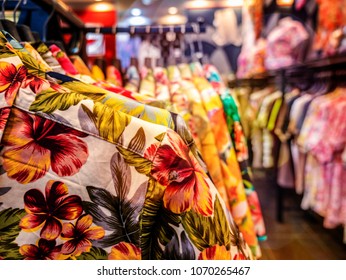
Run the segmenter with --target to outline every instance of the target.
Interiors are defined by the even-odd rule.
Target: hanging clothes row
[[[5,31],[0,32],[1,109],[1,125],[0,134],[1,144],[0,207],[1,225],[0,258],[8,259],[249,259],[257,256],[257,248],[250,250],[246,240],[251,241],[245,233],[252,234],[252,229],[239,231],[236,223],[241,218],[228,210],[228,206],[208,175],[208,170],[184,121],[180,116],[169,111],[140,103],[134,99],[156,101],[137,93],[132,93],[105,81],[99,87],[93,78],[80,72],[57,45],[47,46],[42,42],[34,47],[28,43],[20,43]],[[244,204],[238,211],[249,213],[244,196]],[[253,223],[249,215],[246,223]],[[106,90],[107,86],[114,91]]]
[[[158,66],[151,68],[144,65],[140,70],[133,65],[127,70],[128,80],[124,88],[132,92],[130,97],[147,104],[164,108],[168,108],[182,116],[187,124],[197,145],[197,148],[201,153],[213,181],[226,202],[234,217],[238,217],[237,223],[244,235],[247,242],[252,248],[255,255],[259,257],[261,253],[256,236],[262,241],[266,238],[264,224],[258,197],[250,178],[251,173],[247,164],[248,158],[245,139],[242,135],[242,130],[237,112],[237,106],[232,100],[232,96],[228,92],[217,70],[211,65],[202,65],[196,61],[190,64],[182,63],[165,67]],[[221,94],[227,100],[224,106],[235,113],[229,113],[227,122],[223,104],[220,98]]]
[[[243,104],[241,114],[246,125],[249,129],[248,134],[253,152],[252,166],[256,168],[271,168],[277,172],[276,178],[278,187],[295,189],[296,193],[302,196],[301,208],[305,210],[312,210],[324,218],[323,226],[327,228],[335,228],[341,226],[346,227],[346,196],[345,189],[346,167],[345,163],[346,137],[345,114],[346,88],[338,83],[331,74],[318,76],[314,74],[314,81],[311,86],[305,76],[306,82],[302,81],[302,75],[299,80],[300,89],[295,87],[283,94],[273,86],[252,91],[248,88],[234,88],[234,96]]]

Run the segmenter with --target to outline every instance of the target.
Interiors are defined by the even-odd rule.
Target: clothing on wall
[[[346,174],[346,169],[342,159],[346,143],[346,134],[344,120],[345,100],[346,96],[344,87],[337,87],[334,91],[323,85],[312,87],[306,91],[295,89],[283,94],[268,88],[251,93],[247,96],[248,100],[244,121],[250,121],[252,125],[249,136],[251,140],[253,155],[252,167],[257,168],[275,168],[277,173],[277,183],[279,187],[295,189],[296,193],[302,196],[301,208],[305,210],[312,210],[324,218],[323,226],[327,228],[335,228],[341,226],[346,227],[345,209],[346,201],[344,182]],[[240,91],[236,89],[235,94]]]

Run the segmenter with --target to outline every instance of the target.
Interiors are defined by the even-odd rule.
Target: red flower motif
[[[179,136],[172,131],[168,131],[167,134],[169,143],[160,145],[154,144],[148,148],[144,156],[149,159],[153,160],[152,175],[162,185],[167,187],[163,199],[165,207],[174,213],[180,214],[191,209],[205,216],[210,216],[213,211],[212,198],[210,190],[206,180],[208,178],[202,168]]]
[[[215,245],[212,247],[210,247],[206,249],[201,252],[198,258],[200,260],[231,260],[231,254],[229,250],[228,251],[224,245],[220,246],[221,245]]]
[[[95,240],[103,238],[105,234],[105,232],[103,228],[99,226],[90,227],[92,224],[92,215],[81,215],[74,226],[72,223],[64,223],[61,235],[62,238],[66,238],[70,239],[62,245],[62,253],[66,255],[74,254],[74,256],[78,256],[85,252],[89,252],[92,245],[91,240]]]
[[[44,176],[51,166],[52,170],[60,176],[70,176],[76,174],[85,162],[87,161],[88,153],[87,145],[76,136],[85,137],[85,134],[57,123],[38,116],[32,115],[13,108],[11,117],[8,121],[8,131],[3,138],[3,143],[5,147],[3,166],[9,177],[23,184],[33,182]]]
[[[56,245],[56,241],[54,240],[50,241],[43,239],[39,239],[38,244],[39,245],[28,244],[22,245],[19,249],[20,254],[24,256],[26,261],[27,260],[57,260],[62,258],[60,258],[61,254],[60,252],[61,248],[61,245],[57,246],[54,245]]]
[[[46,198],[40,190],[32,189],[25,193],[24,198],[25,209],[28,214],[21,219],[19,226],[24,230],[35,231],[39,228],[43,227],[40,233],[41,238],[48,240],[54,240],[59,236],[62,230],[62,225],[60,219],[69,220],[73,220],[79,217],[83,213],[81,197],[74,195],[68,196],[68,187],[61,182],[50,180],[45,187],[45,192]]]
[[[28,75],[23,85],[23,88],[29,86],[32,92],[36,94],[39,94],[41,91],[49,89],[50,85],[50,83],[46,80],[39,77]]]
[[[3,108],[1,109],[0,110],[0,132],[2,132],[5,128],[10,112],[10,108]]]
[[[24,80],[26,78],[27,72],[26,68],[22,65],[16,67],[13,63],[3,62],[0,62],[0,92],[4,92],[5,96],[5,99],[8,105],[12,105],[16,95]]]

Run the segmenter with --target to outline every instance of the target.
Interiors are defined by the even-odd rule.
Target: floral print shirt
[[[178,66],[170,66],[168,70],[170,81],[172,85],[172,100],[188,125],[198,148],[205,162],[211,178],[229,210],[232,205],[228,198],[222,174],[221,164],[216,145],[216,140],[212,132],[212,130],[208,120],[207,114],[203,106],[199,93],[196,88],[191,79],[192,77],[191,71],[188,64],[182,64]]]
[[[251,254],[213,184],[181,138],[173,131],[161,125],[152,124],[126,114],[90,98],[83,98],[51,80],[47,88],[43,86],[46,73],[36,71],[38,66],[28,69],[22,63],[31,59],[28,54],[18,52],[1,36],[0,68],[1,74],[1,149],[0,226],[0,258],[5,259],[157,259],[249,259]],[[51,99],[45,106],[37,106],[40,99]]]
[[[345,187],[346,169],[342,162],[342,154],[345,148],[346,142],[345,107],[346,109],[346,92],[345,88],[337,88],[335,91],[315,98],[312,102],[310,106],[301,131],[298,137],[298,143],[302,151],[307,152],[307,162],[305,168],[306,175],[309,172],[315,176],[306,176],[304,184],[304,194],[302,204],[303,209],[312,209],[324,217],[324,226],[328,228],[334,228],[340,225],[346,225],[346,198]]]
[[[253,251],[255,257],[260,257],[261,255],[260,248],[258,244],[258,240],[256,235],[249,205],[247,199],[240,169],[236,154],[228,129],[222,103],[219,96],[205,77],[204,71],[202,65],[198,63],[194,63],[190,65],[192,70],[194,83],[200,93],[203,104],[207,113],[212,130],[215,137],[218,151],[222,160],[222,165],[227,192],[229,199],[232,203],[232,213],[241,231],[244,235],[247,242]]]
[[[266,239],[266,232],[259,199],[251,178],[251,171],[247,161],[249,156],[248,154],[247,143],[243,131],[237,106],[229,90],[223,83],[219,73],[213,65],[204,65],[205,74],[208,80],[221,97],[229,131],[236,151],[237,157],[241,170],[243,181],[247,196],[247,198],[251,211],[252,218],[254,222],[256,233],[260,241]]]

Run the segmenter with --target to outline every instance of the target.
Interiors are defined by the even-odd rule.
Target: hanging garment
[[[228,197],[223,178],[221,164],[216,144],[216,140],[213,135],[211,127],[208,120],[207,114],[203,107],[201,98],[192,80],[192,74],[188,64],[179,64],[178,67],[174,66],[170,66],[168,70],[171,79],[170,80],[173,84],[175,83],[180,85],[172,95],[172,101],[178,103],[177,107],[187,124],[188,124],[193,137],[201,153],[203,159],[204,159],[211,178],[230,211],[232,208],[232,204]],[[183,105],[179,105],[183,99]]]
[[[282,107],[281,114],[280,118],[276,125],[275,129],[275,133],[278,138],[280,142],[280,147],[277,168],[278,169],[277,182],[280,187],[295,188],[295,178],[291,145],[293,137],[289,129],[290,117],[292,113],[292,107],[294,103],[300,96],[300,91],[294,90],[289,93],[285,94],[284,99],[284,103]]]
[[[258,128],[261,129],[262,141],[262,150],[261,148],[262,156],[262,162],[261,166],[265,168],[273,168],[274,166],[275,160],[273,156],[273,150],[275,145],[274,140],[272,133],[268,128],[268,125],[273,126],[269,122],[271,119],[276,119],[278,111],[279,111],[281,103],[276,101],[282,97],[282,93],[279,91],[270,94],[264,97],[259,109],[256,121]],[[271,121],[275,123],[275,120]]]
[[[156,86],[155,91],[155,95],[156,99],[165,101],[169,101],[170,99],[169,81],[168,76],[167,69],[163,67],[156,66],[153,71],[154,75],[155,83]]]
[[[37,106],[37,100],[43,97],[60,98],[65,95],[75,100],[79,96],[52,81],[48,92],[38,91],[32,86],[45,78],[45,72],[33,79],[35,68],[26,68],[22,63],[29,61],[30,55],[16,51],[20,59],[10,50],[1,58],[1,72],[22,74],[16,77],[16,87],[3,87],[1,106],[1,123],[4,123],[1,140],[3,147],[1,153],[3,173],[0,177],[1,181],[0,213],[10,219],[16,231],[6,232],[1,237],[8,236],[5,244],[0,241],[0,249],[11,244],[11,249],[1,252],[1,257],[7,259],[216,259],[234,259],[247,258],[251,256],[231,217],[225,209],[214,186],[178,135],[164,126],[152,124],[130,116],[87,98],[74,102],[70,99],[55,104],[49,114],[44,114],[47,108]],[[15,50],[18,44],[11,39],[11,43]],[[116,125],[109,127],[109,120],[113,120]],[[6,39],[1,37],[3,47]],[[182,167],[189,171],[181,173]],[[204,239],[196,237],[203,233]]]
[[[125,89],[126,89],[133,92],[138,92],[139,88],[140,80],[140,75],[136,66],[132,65],[130,65],[127,70],[125,76],[125,81],[126,79],[125,85]]]
[[[251,171],[248,165],[248,158],[249,158],[246,140],[243,131],[237,106],[229,90],[223,83],[219,73],[213,65],[204,65],[205,74],[208,80],[220,96],[223,106],[229,131],[230,133],[240,167],[248,202],[251,210],[251,214],[254,222],[256,233],[260,241],[266,239],[266,231],[258,196],[253,185],[251,175]]]
[[[106,81],[116,86],[122,87],[123,85],[122,75],[119,69],[118,69],[113,65],[108,65],[106,69]]]
[[[141,77],[139,89],[139,94],[146,96],[155,98],[155,80],[154,76],[153,71],[152,69],[145,66],[141,66],[143,67],[140,70],[140,77]]]
[[[287,17],[280,20],[277,27],[273,29],[270,33],[267,38],[267,46],[265,63],[266,69],[273,70],[303,62],[304,61],[309,41],[309,34],[306,30],[304,26],[298,21],[294,20],[289,17]]]
[[[232,214],[249,246],[253,251],[254,256],[259,257],[261,256],[260,247],[259,247],[249,206],[247,200],[245,190],[242,179],[240,168],[236,157],[236,153],[229,134],[222,103],[217,93],[212,87],[210,83],[206,80],[202,66],[198,63],[194,63],[190,65],[192,70],[194,83],[200,93],[203,104],[207,113],[216,142],[219,153],[221,156],[222,169],[228,196],[230,201],[232,201]]]
[[[295,100],[292,106],[288,128],[288,133],[292,136],[291,145],[291,154],[293,162],[293,172],[295,181],[294,184],[297,194],[302,194],[304,189],[303,183],[305,171],[304,172],[306,156],[302,153],[301,153],[297,144],[297,138],[300,132],[298,125],[298,121],[302,116],[304,109],[305,105],[310,102],[313,98],[311,94],[307,94],[303,93],[300,97]]]
[[[343,28],[346,24],[346,12],[344,8],[346,4],[346,0],[317,0],[318,8],[318,20],[317,33],[314,39],[314,47],[313,45],[314,50],[324,52],[328,45],[328,43],[331,38],[333,32],[339,28]]]
[[[57,72],[62,74],[66,74],[66,72],[62,67],[56,58],[55,58],[50,50],[47,45],[42,42],[36,42],[38,43],[33,43],[32,45],[39,54],[41,56],[52,71]]]
[[[92,75],[92,74],[89,68],[85,63],[80,56],[76,55],[71,55],[69,57],[72,63],[79,74],[83,75],[87,75],[91,77]]]
[[[216,28],[216,32],[214,33],[212,37],[215,43],[220,46],[224,46],[230,44],[237,46],[241,46],[242,42],[241,33],[238,27],[237,16],[233,8],[228,8],[226,9],[220,9],[215,11],[213,24]]]
[[[65,52],[62,51],[59,47],[54,44],[49,47],[49,48],[54,57],[59,63],[66,73],[73,76],[78,74],[78,72],[68,57]]]
[[[302,204],[302,209],[312,209],[324,217],[324,226],[328,228],[333,228],[340,224],[345,225],[345,209],[344,182],[346,171],[342,164],[341,156],[345,146],[346,138],[346,131],[344,123],[346,100],[345,89],[339,88],[331,93],[317,97],[313,100],[310,106],[302,129],[298,139],[298,143],[300,147],[307,155],[305,170],[306,174],[304,185],[304,194]],[[315,176],[308,176],[312,174]]]

